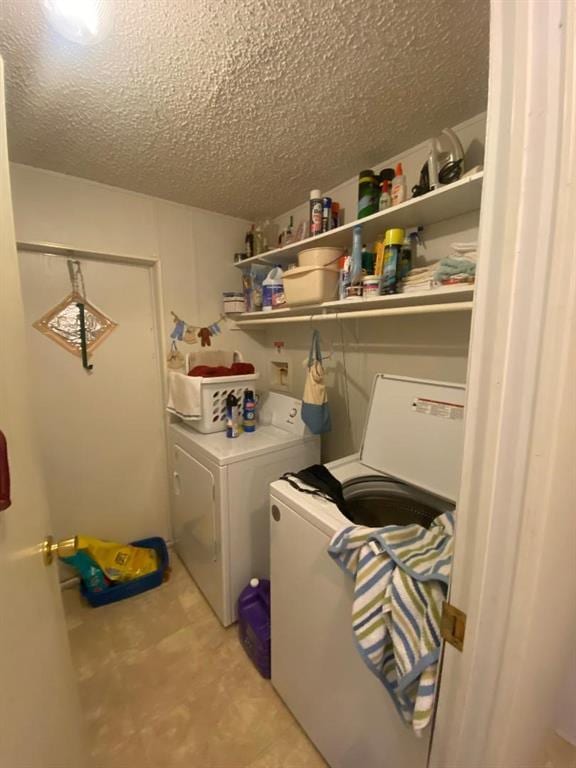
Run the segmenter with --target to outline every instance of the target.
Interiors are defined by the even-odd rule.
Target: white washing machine
[[[380,375],[376,376],[360,454],[347,457],[326,465],[342,484],[352,520],[345,517],[334,503],[295,490],[287,481],[275,481],[271,487],[272,683],[332,768],[426,768],[429,736],[418,739],[400,718],[386,690],[365,665],[355,647],[351,624],[353,582],[326,553],[333,534],[354,523],[375,526],[419,522],[427,526],[437,514],[453,509],[459,486],[463,437],[464,386]]]
[[[176,550],[224,626],[236,621],[236,604],[239,594],[252,577],[269,578],[269,484],[287,471],[295,471],[320,461],[320,439],[309,432],[300,418],[301,401],[282,394],[271,393],[264,397],[259,408],[259,425],[255,433],[244,433],[233,439],[227,438],[225,432],[202,434],[180,422],[171,423],[169,432],[172,478],[172,519]]]

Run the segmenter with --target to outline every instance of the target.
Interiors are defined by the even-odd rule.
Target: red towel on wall
[[[10,476],[8,458],[8,452],[6,440],[4,435],[0,430],[0,512],[11,506],[10,485]]]

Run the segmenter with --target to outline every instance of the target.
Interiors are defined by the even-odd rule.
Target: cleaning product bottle
[[[380,211],[384,210],[388,208],[392,205],[392,199],[389,190],[389,182],[385,179],[381,184],[381,189],[379,201],[379,209]]]
[[[385,234],[381,234],[377,236],[376,245],[376,255],[374,273],[375,275],[380,277],[383,275],[384,267],[384,260],[385,238]]]
[[[322,197],[322,224],[321,228],[323,233],[328,231],[331,229],[332,219],[331,211],[332,205],[332,199],[329,197]]]
[[[283,272],[280,266],[275,266],[268,274],[262,284],[262,311],[272,311],[272,309],[277,308],[285,304],[285,300],[283,282]]]
[[[250,258],[255,255],[254,252],[254,224],[251,228],[246,234],[245,239],[245,247],[246,257]]]
[[[360,172],[359,176],[358,199],[358,218],[362,218],[370,215],[378,211],[378,203],[379,193],[378,178],[372,169],[368,169]]]
[[[310,191],[310,216],[309,220],[310,226],[310,237],[321,234],[322,230],[322,219],[323,203],[320,189],[315,189]]]
[[[397,274],[398,281],[402,281],[408,274],[411,270],[413,261],[412,252],[413,247],[412,244],[412,239],[408,234],[405,238],[401,249],[400,260],[398,267]]]
[[[339,299],[343,300],[347,298],[347,290],[350,285],[350,257],[347,253],[342,259],[342,263],[340,268],[339,291]]]
[[[382,294],[392,294],[397,293],[398,272],[401,259],[401,251],[405,237],[405,229],[396,228],[385,231],[384,264],[382,286]]]
[[[392,191],[391,195],[392,199],[392,205],[397,205],[403,202],[407,199],[407,194],[406,179],[404,175],[402,163],[398,163],[396,166],[396,174],[392,183]]]
[[[293,216],[290,216],[289,223],[285,231],[285,234],[283,240],[283,245],[287,245],[292,243],[293,237]]]
[[[271,633],[270,584],[268,580],[252,578],[249,584],[242,591],[238,599],[238,628],[240,642],[247,654],[262,676],[268,680],[271,676]]]
[[[255,432],[256,428],[256,404],[253,390],[246,390],[244,394],[243,409],[244,432],[249,433]]]
[[[233,393],[229,393],[226,399],[226,437],[231,438],[235,438],[239,436],[238,413],[238,400]]]
[[[350,282],[352,285],[361,283],[362,275],[362,228],[360,225],[356,225],[353,229],[353,242],[350,260]]]
[[[340,226],[341,222],[340,221],[340,204],[337,202],[333,202],[331,211],[332,215],[332,223],[330,229],[334,229]]]
[[[264,252],[264,235],[262,227],[262,223],[258,222],[254,230],[254,235],[253,239],[254,247],[254,255],[258,255]]]

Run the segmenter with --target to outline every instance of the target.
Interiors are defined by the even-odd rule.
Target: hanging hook
[[[88,353],[86,336],[85,313],[85,306],[83,302],[78,302],[77,306],[79,310],[80,334],[82,363],[83,368],[88,371],[93,370],[93,364],[90,364],[88,360]]]

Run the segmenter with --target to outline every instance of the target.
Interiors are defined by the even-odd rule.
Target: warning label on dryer
[[[461,420],[463,417],[464,406],[463,405],[424,398],[417,398],[413,401],[412,410],[417,413],[452,420]]]

